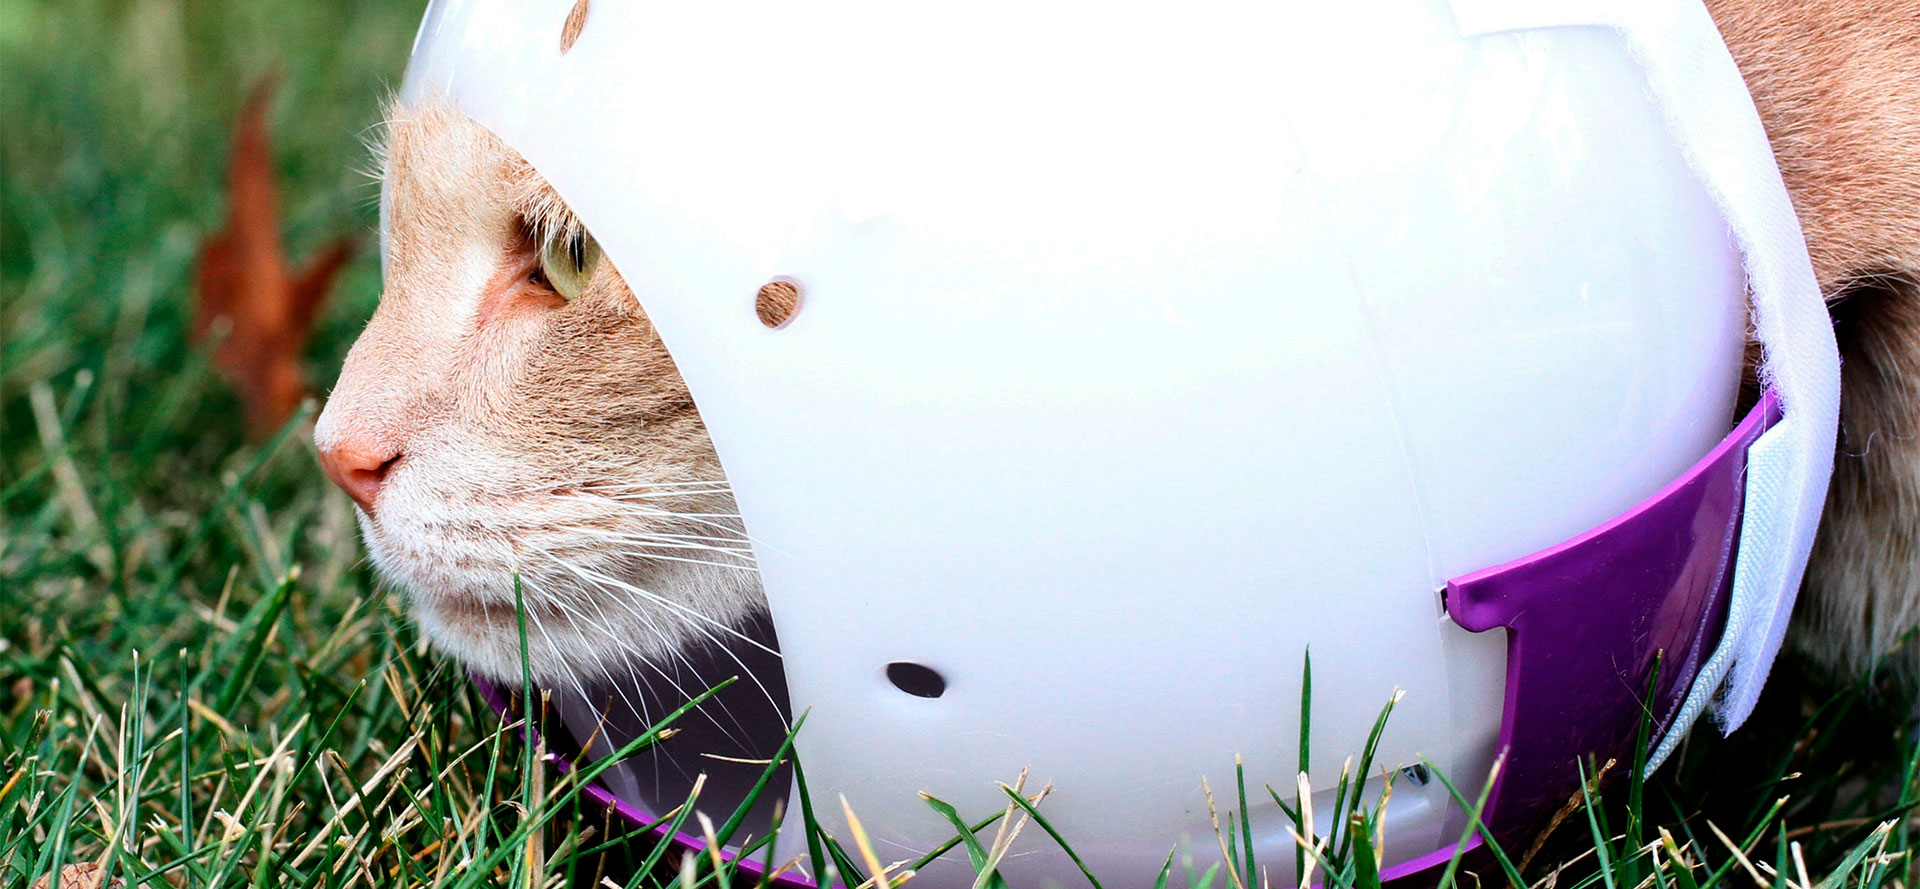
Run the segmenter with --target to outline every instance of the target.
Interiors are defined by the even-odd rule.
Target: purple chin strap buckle
[[[1633,748],[1643,714],[1650,714],[1649,742],[1657,742],[1671,726],[1701,666],[1717,645],[1725,623],[1740,532],[1748,447],[1781,418],[1777,398],[1770,390],[1726,438],[1678,479],[1627,512],[1564,543],[1523,558],[1449,581],[1444,592],[1446,607],[1455,623],[1474,633],[1505,627],[1509,637],[1503,720],[1498,742],[1504,765],[1482,816],[1496,839],[1509,848],[1525,844],[1580,788],[1579,763],[1617,761],[1609,780],[1623,777],[1636,756]],[[1432,884],[1457,848],[1449,846],[1389,868],[1381,875],[1398,887]],[[585,793],[635,828],[652,823],[649,815],[605,786],[594,784]],[[476,675],[475,681],[488,703],[505,715],[513,705],[511,695]],[[1467,843],[1467,866],[1487,870],[1492,860],[1478,835]],[[814,885],[800,873],[786,872],[774,884],[799,889]],[[673,839],[687,848],[700,849],[700,839],[683,833]],[[758,861],[739,860],[743,873],[763,876]],[[562,771],[573,766],[565,757],[555,757]],[[1647,696],[1657,663],[1659,678]]]

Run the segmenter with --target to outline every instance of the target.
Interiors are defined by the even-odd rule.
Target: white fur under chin
[[[626,676],[651,666],[671,665],[690,651],[735,633],[751,612],[751,604],[724,620],[705,614],[701,620],[682,613],[657,613],[647,618],[593,614],[588,620],[557,618],[529,600],[524,640],[532,679],[539,686],[571,688]],[[523,680],[519,613],[511,601],[486,607],[485,618],[477,621],[471,613],[447,612],[436,595],[409,592],[414,616],[435,647],[456,658],[466,667],[490,679],[517,685]],[[723,579],[712,569],[671,569],[681,578],[669,577],[658,587],[676,589]],[[595,595],[597,591],[574,589],[581,596]],[[522,593],[529,598],[526,584],[523,578]],[[511,579],[500,585],[511,590]]]
[[[434,645],[486,677],[517,684],[522,680],[520,611],[516,603],[515,577],[526,614],[525,643],[531,676],[541,685],[570,687],[628,673],[647,663],[670,663],[689,649],[731,637],[764,600],[743,538],[714,540],[712,552],[696,548],[647,553],[662,532],[648,527],[670,520],[655,506],[640,509],[611,495],[541,491],[514,493],[490,472],[447,471],[447,467],[502,467],[499,457],[436,448],[411,454],[382,488],[375,521],[358,516],[369,553],[381,576],[407,591],[417,619]]]

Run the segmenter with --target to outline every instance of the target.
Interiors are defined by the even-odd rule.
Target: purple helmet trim
[[[1576,762],[1618,760],[1617,775],[1632,765],[1634,740],[1643,711],[1651,711],[1653,742],[1666,731],[1724,627],[1739,534],[1748,447],[1781,417],[1777,398],[1770,390],[1725,440],[1681,477],[1630,511],[1571,540],[1525,558],[1449,581],[1444,598],[1453,620],[1467,630],[1510,629],[1504,712],[1498,746],[1506,757],[1488,804],[1487,823],[1503,842],[1521,836],[1567,802],[1580,785]],[[1661,671],[1650,702],[1643,699],[1657,658]]]
[[[1781,418],[1777,396],[1770,390],[1726,438],[1678,479],[1624,514],[1550,549],[1449,581],[1444,592],[1446,608],[1457,625],[1477,633],[1501,627],[1510,630],[1504,710],[1498,746],[1504,753],[1502,770],[1486,806],[1485,820],[1497,839],[1509,844],[1539,826],[1580,788],[1577,761],[1631,763],[1641,712],[1650,707],[1654,742],[1669,728],[1702,663],[1712,652],[1724,627],[1743,503],[1747,448]],[[1402,888],[1431,884],[1458,849],[1471,871],[1488,867],[1490,858],[1480,836],[1384,869],[1382,878]],[[588,798],[639,828],[656,819],[596,783],[583,788]],[[475,674],[473,680],[488,704],[504,716],[513,702],[494,684]],[[810,889],[815,883],[800,871],[788,870],[773,883],[787,889]],[[723,852],[747,876],[764,877],[762,862]],[[704,849],[704,839],[681,831],[671,840],[685,849]],[[1652,702],[1643,701],[1656,659],[1662,664]],[[551,759],[563,774],[573,765],[558,754]]]

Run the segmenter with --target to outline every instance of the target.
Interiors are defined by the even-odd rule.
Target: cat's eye
[[[570,301],[577,298],[584,290],[600,258],[601,251],[594,239],[582,229],[561,236],[547,239],[542,246],[537,279],[551,288],[563,298]]]

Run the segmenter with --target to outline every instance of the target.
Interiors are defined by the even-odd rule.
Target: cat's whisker
[[[725,550],[653,541],[613,538],[612,542],[626,544],[628,548],[622,554],[638,556],[654,561],[670,561],[714,567],[751,571],[757,570],[751,553],[746,551]],[[681,555],[676,551],[692,550],[691,554]]]
[[[679,539],[649,535],[613,532],[608,534],[595,534],[593,538],[603,541],[647,546],[655,549],[687,551],[737,557],[752,562],[752,551],[748,548],[720,546],[710,544],[694,542],[684,538]]]
[[[561,610],[573,617],[576,627],[595,629],[630,655],[632,660],[651,662],[651,658],[628,641],[612,631],[606,624],[608,623],[604,610],[600,610],[599,620],[593,620],[567,603],[563,597],[552,597],[549,601]],[[667,638],[660,627],[642,612],[635,611],[634,615],[647,625],[650,631],[660,638]],[[688,693],[675,682],[675,690],[684,696]],[[589,598],[584,601],[594,602],[598,611],[598,603],[596,599]]]
[[[588,482],[581,484],[557,484],[546,487],[550,490],[572,489],[601,495],[616,494],[624,496],[646,496],[650,495],[673,496],[700,494],[732,494],[731,486],[724,483],[699,482],[645,483]]]
[[[541,556],[552,564],[572,574],[592,589],[608,592],[615,589],[636,596],[693,620],[684,622],[686,626],[718,647],[756,684],[768,702],[778,710],[779,704],[763,683],[707,624],[777,656],[778,652],[725,624],[649,591],[582,566],[555,553],[541,552]],[[606,595],[588,599],[604,618],[604,601],[610,599],[639,619],[658,638],[671,638],[650,615],[628,596]],[[601,633],[635,659],[652,661],[624,639],[603,628]],[[563,598],[555,597],[551,599],[554,605],[579,619],[585,618]],[[675,656],[686,662],[689,670],[698,678],[698,670],[676,649],[669,649]],[[675,689],[684,695],[685,691],[676,684]],[[737,725],[738,719],[729,714]]]
[[[729,535],[744,536],[744,525],[737,513],[708,513],[685,511],[597,495],[574,495],[578,500],[568,505],[576,505],[595,513],[610,509],[616,510],[623,516],[664,519],[674,522],[711,528]]]
[[[605,625],[609,623],[604,606],[604,598],[596,597],[585,600],[593,605],[601,620],[590,623],[632,654],[634,660],[646,663],[660,673],[672,683],[679,694],[691,700],[691,695],[652,658],[639,653],[629,644],[615,636]],[[703,706],[699,708],[705,717],[724,733],[734,743],[746,746],[742,737],[735,735]],[[702,681],[697,669],[677,646],[670,646],[667,650],[675,659],[685,664],[696,681]],[[719,701],[720,709],[743,735],[746,731],[723,701]],[[657,636],[662,634],[659,628],[646,614],[634,608],[631,612],[648,625]],[[581,621],[587,622],[586,616],[562,601],[555,601],[558,606]]]
[[[679,500],[691,498],[715,498],[732,495],[730,489],[720,488],[681,488],[660,490],[575,489],[574,493],[601,498],[628,501],[663,500]],[[554,492],[556,494],[566,494],[565,489]]]
[[[624,515],[666,519],[672,521],[692,520],[691,524],[711,525],[734,533],[740,533],[742,522],[738,514],[700,512],[659,505],[629,498],[597,494],[575,493],[568,495],[555,495],[558,500],[596,512],[612,509]]]
[[[565,496],[570,493],[585,493],[597,497],[610,496],[646,498],[652,496],[667,498],[731,495],[731,487],[724,481],[623,482],[555,480],[506,488],[498,492],[507,496],[552,495]]]
[[[718,705],[720,712],[733,727],[733,731],[712,715],[704,704],[699,708],[703,713],[728,739],[742,750],[752,750],[751,745],[747,742],[748,731],[723,697],[716,697],[710,699],[708,703]],[[677,646],[672,649],[677,665],[685,666],[696,687],[704,691],[714,686],[711,681],[701,676],[699,669],[686,655],[681,647]]]
[[[727,529],[723,526],[717,524],[712,527],[729,531],[739,536],[721,536],[707,532],[682,533],[670,532],[640,531],[636,532],[628,531],[623,533],[634,533],[657,536],[663,539],[677,539],[708,543],[714,545],[722,544],[735,545],[751,545],[755,541],[734,529]]]
[[[645,519],[666,519],[677,523],[708,528],[719,533],[706,535],[712,539],[743,543],[752,542],[750,535],[746,534],[737,513],[699,513],[683,512],[651,505],[632,502],[617,498],[588,494],[575,494],[559,498],[564,502],[571,501],[575,505],[597,512],[610,508],[615,509],[627,517]]]
[[[646,706],[648,693],[654,693],[649,679],[634,670],[632,658],[622,662],[629,679],[639,678],[644,687],[636,691],[638,703],[627,692],[627,684],[616,680],[610,667],[605,670],[602,677],[607,685],[626,707],[631,712],[638,716],[643,726],[651,725],[653,721]],[[590,624],[618,645],[622,642],[604,622],[604,612],[602,612],[603,621]],[[581,696],[591,708],[595,704],[582,687]],[[657,770],[659,753],[655,744],[652,752]],[[612,697],[609,696],[607,706],[601,713],[605,714],[612,708]],[[609,752],[621,745],[609,739]]]
[[[578,530],[597,536],[613,536],[638,542],[672,543],[684,548],[694,548],[720,552],[731,552],[744,553],[749,551],[744,545],[747,540],[722,538],[705,533],[685,533],[630,529],[583,528]]]
[[[584,529],[580,536],[604,544],[618,547],[623,554],[655,561],[666,561],[753,572],[758,570],[751,550],[659,538],[641,533],[591,529]],[[668,554],[652,550],[679,550],[728,556],[739,561],[720,561]],[[584,549],[579,543],[568,543],[567,551],[579,551]],[[559,552],[549,551],[550,555],[559,555]]]
[[[755,565],[730,563],[644,552],[630,549],[623,552],[623,554],[653,562],[669,562],[732,570],[753,573],[759,571]]]
[[[582,483],[584,486],[604,488],[642,488],[703,485],[721,487],[730,487],[729,481],[723,477],[713,479],[691,479],[648,481],[593,481]]]
[[[718,629],[767,653],[779,657],[780,653],[736,629],[641,588],[578,565],[563,563],[565,567],[582,579],[601,587],[613,586],[640,596],[648,600],[694,617],[705,624]],[[760,679],[728,645],[708,628],[700,623],[689,623],[689,627],[703,636],[734,661],[744,675],[756,684],[770,705],[779,710],[779,703]],[[615,595],[610,600],[638,614],[638,605]]]
[[[780,712],[781,708],[780,704],[757,674],[747,667],[742,659],[709,631],[696,627],[709,642],[729,658],[739,669],[741,674],[754,683],[774,712]],[[699,675],[697,668],[682,655],[681,660],[687,664],[689,671],[693,673],[696,679],[705,682]],[[728,715],[745,734],[746,729],[740,725],[738,719],[728,710]],[[723,711],[728,709],[723,701],[722,705]],[[742,743],[743,750],[751,747]],[[632,603],[621,603],[631,607]]]
[[[639,596],[719,630],[769,654],[779,656],[780,652],[763,644],[733,627],[672,600],[618,579],[579,565],[562,562],[563,566],[585,580],[589,580],[599,586],[612,586]]]
[[[643,705],[639,710],[643,725],[651,726],[654,722],[644,705],[651,699],[659,700],[659,693],[652,683],[652,678],[631,663],[623,665],[628,680],[638,680],[641,686],[636,691]],[[656,742],[648,747],[652,763],[649,773],[653,776],[654,789],[653,794],[655,798],[660,798],[663,777],[661,744]],[[670,712],[665,702],[661,701],[661,712]],[[669,758],[667,762],[675,762]]]
[[[629,516],[644,518],[661,518],[712,529],[718,532],[713,538],[730,542],[749,543],[758,542],[745,530],[738,513],[687,513],[590,494],[599,506],[611,504]]]
[[[523,614],[525,622],[539,632],[546,644],[548,653],[557,657],[562,650],[548,632],[537,611],[533,609],[516,608],[516,624],[519,616]],[[577,672],[567,671],[563,674],[574,683],[576,693],[585,698],[584,686]],[[520,582],[523,600],[533,582],[524,572],[520,577]],[[528,675],[533,675],[532,664],[525,665]],[[524,715],[531,722],[534,718],[532,714]],[[529,646],[528,657],[532,656],[531,646]],[[483,613],[491,610],[483,607]]]
[[[538,632],[546,647],[546,652],[557,658],[563,650],[552,637],[543,623],[537,610],[512,607],[501,607],[498,609],[513,617],[509,620],[509,628],[518,633],[519,615],[524,614],[527,626]],[[540,591],[540,579],[532,572],[518,572],[523,601],[528,598],[538,598],[544,602],[546,596]],[[494,626],[495,604],[482,602],[480,606],[480,622],[490,631]],[[575,693],[584,699],[587,694],[579,674],[567,670],[562,676],[573,684]],[[547,677],[537,676],[531,664],[524,665],[528,675],[535,675],[535,681],[544,687]],[[532,659],[535,650],[530,638],[526,655]]]

